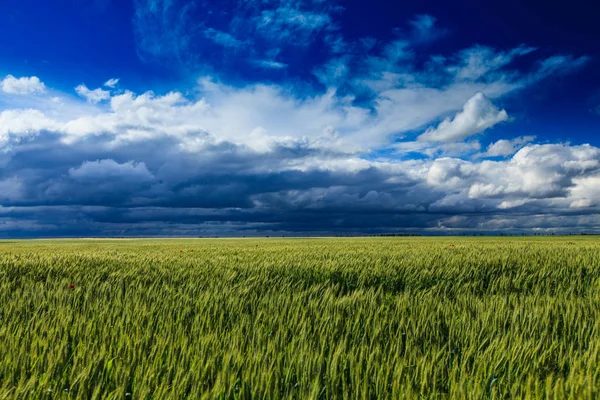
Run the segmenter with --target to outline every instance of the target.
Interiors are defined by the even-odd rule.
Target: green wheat
[[[600,240],[589,236],[554,238],[447,238],[112,240],[31,241],[0,242],[0,399],[76,398],[81,399],[280,399],[377,399],[394,398],[503,399],[510,398],[595,399],[600,397]]]

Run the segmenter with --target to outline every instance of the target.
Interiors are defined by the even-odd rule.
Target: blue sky
[[[600,126],[600,41],[593,6],[576,0],[567,6],[509,0],[501,3],[420,1],[403,4],[386,1],[264,0],[196,1],[184,0],[59,0],[55,1],[6,0],[0,18],[0,196],[0,237],[88,236],[366,234],[383,232],[438,234],[588,232],[600,232],[600,150],[597,136]]]

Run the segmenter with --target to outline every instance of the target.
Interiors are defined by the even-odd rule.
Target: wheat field
[[[575,236],[550,238],[370,238],[85,240],[0,241],[0,399],[74,398],[79,399],[379,399],[394,398],[502,399],[511,398],[592,399],[600,398],[600,239]]]

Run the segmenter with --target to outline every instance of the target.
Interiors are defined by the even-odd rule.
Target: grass
[[[233,399],[322,398],[452,398],[494,399],[517,398],[594,399],[600,397],[600,241],[593,237],[554,238],[394,238],[330,239],[68,240],[0,242],[0,399],[76,398],[133,399],[229,398]]]

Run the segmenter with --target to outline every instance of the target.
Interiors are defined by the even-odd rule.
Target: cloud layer
[[[511,99],[556,75],[572,73],[586,64],[588,58],[565,55],[544,56],[528,45],[500,50],[478,45],[449,54],[425,54],[422,49],[446,33],[431,16],[420,15],[408,22],[409,30],[385,42],[363,37],[353,42],[343,38],[334,18],[341,8],[330,2],[244,2],[236,16],[227,21],[225,31],[207,16],[201,23],[191,18],[196,3],[137,0],[136,28],[140,57],[157,61],[169,58],[202,72],[186,91],[134,93],[116,78],[103,77],[101,88],[91,89],[83,83],[68,94],[48,87],[37,77],[4,78],[0,102],[0,236],[98,236],[310,234],[347,234],[389,232],[448,233],[473,232],[542,232],[597,231],[600,226],[600,149],[590,144],[536,142],[535,134],[490,140],[485,135],[501,126],[508,126],[520,110],[511,110]],[[265,73],[279,73],[293,68],[292,51],[300,52],[318,42],[327,46],[327,56],[311,70],[311,79],[272,81],[227,80],[227,73],[215,74],[218,64],[200,68],[202,52],[214,45],[225,54],[244,54],[243,61]],[[201,36],[208,47],[194,51],[194,42]]]

